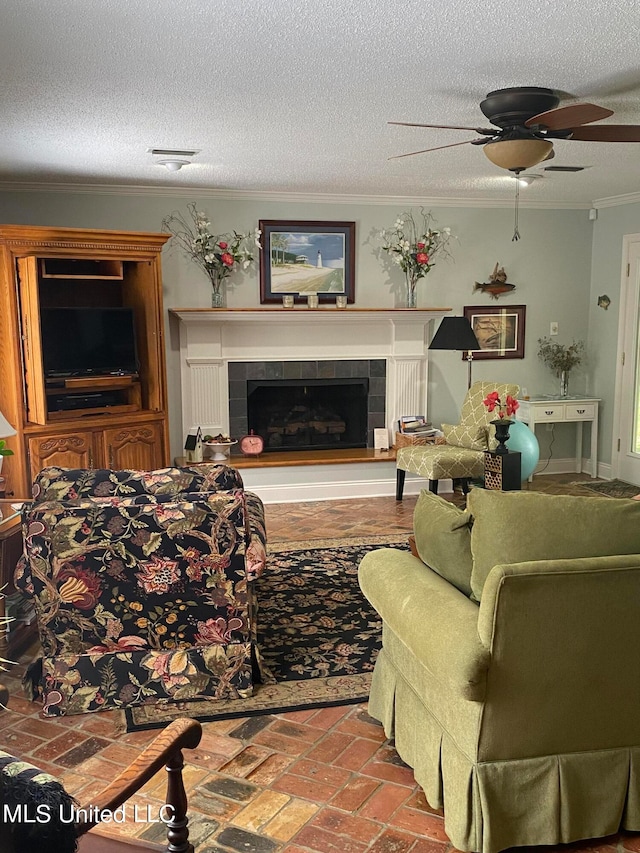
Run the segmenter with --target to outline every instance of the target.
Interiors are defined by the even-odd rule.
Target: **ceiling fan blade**
[[[603,119],[613,115],[613,111],[590,103],[581,103],[549,110],[529,118],[525,123],[526,128],[539,125],[552,130],[563,130]]]
[[[601,125],[599,126],[571,128],[571,135],[570,139],[585,141],[628,142],[640,142],[640,126],[636,125]]]
[[[426,124],[405,122],[389,121],[388,124],[404,126],[425,128],[442,129],[453,129],[474,131],[475,132],[482,135],[495,135],[497,131],[494,129],[479,128],[475,127]]]
[[[396,159],[400,159],[406,157],[438,150],[469,144],[475,144],[484,143],[486,140],[465,140],[467,141],[430,148],[407,153],[402,155],[395,155],[388,158],[389,160]]]

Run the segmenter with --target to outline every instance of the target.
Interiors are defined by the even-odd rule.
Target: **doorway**
[[[617,396],[616,414],[618,427],[614,432],[613,458],[616,462],[615,475],[624,481],[640,486],[640,234],[625,236],[623,246],[623,273],[620,308]]]

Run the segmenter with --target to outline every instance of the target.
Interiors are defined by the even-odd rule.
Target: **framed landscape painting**
[[[261,231],[260,274],[261,303],[280,303],[284,295],[294,295],[294,302],[303,303],[309,293],[317,294],[319,302],[334,302],[338,295],[345,295],[349,303],[354,303],[355,279],[355,222],[260,220],[259,227]]]
[[[474,350],[474,359],[524,358],[524,342],[526,305],[504,307],[468,306],[463,307],[463,314],[468,319],[480,345],[480,350]],[[466,358],[465,352],[462,358]]]

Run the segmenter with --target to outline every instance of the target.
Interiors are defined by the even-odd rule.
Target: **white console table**
[[[576,423],[576,448],[575,471],[580,474],[582,470],[582,425],[586,421],[591,423],[591,478],[597,477],[598,406],[600,400],[596,398],[573,396],[563,397],[538,396],[525,400],[519,400],[518,419],[526,423],[535,434],[536,425],[540,423]]]

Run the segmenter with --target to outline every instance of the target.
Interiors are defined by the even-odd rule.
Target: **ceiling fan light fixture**
[[[540,175],[535,174],[531,175],[517,175],[516,179],[520,185],[524,187],[528,187],[536,181],[541,179],[543,177]]]
[[[532,138],[534,139],[514,139],[500,140],[483,145],[483,151],[490,161],[501,168],[517,172],[534,166],[545,160],[550,154],[553,149],[553,143],[547,140]]]

